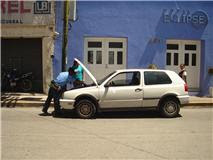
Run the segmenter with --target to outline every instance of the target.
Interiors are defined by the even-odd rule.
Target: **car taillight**
[[[184,87],[185,92],[188,92],[188,86],[185,82]]]

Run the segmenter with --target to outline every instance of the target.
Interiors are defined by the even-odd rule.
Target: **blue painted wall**
[[[127,52],[127,68],[143,67],[147,67],[148,64],[152,63],[156,64],[159,68],[165,68],[166,39],[173,39],[196,40],[201,40],[202,44],[201,61],[201,75],[200,79],[201,85],[201,95],[205,95],[208,94],[208,88],[213,85],[213,75],[208,75],[208,68],[213,66],[213,2],[124,2],[109,2],[91,2],[81,1],[77,3],[77,14],[78,18],[76,22],[72,23],[72,27],[70,27],[69,35],[68,56],[68,66],[72,65],[73,58],[76,57],[83,61],[84,43],[84,36],[101,37],[127,37],[128,41]],[[201,10],[207,14],[208,18],[208,23],[209,24],[197,27],[193,27],[191,23],[164,23],[163,16],[164,9],[167,9],[166,13],[173,9],[175,11],[180,10],[180,15],[182,10],[189,11],[190,14]],[[56,38],[55,45],[55,58],[53,59],[54,77],[61,71],[61,51],[63,24],[63,17],[62,13],[63,7],[63,2],[56,2],[56,30],[61,34]]]

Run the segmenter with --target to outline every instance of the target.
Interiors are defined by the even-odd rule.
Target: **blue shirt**
[[[55,81],[55,84],[56,82],[59,86],[63,87],[68,83],[72,83],[76,80],[75,79],[73,76],[69,75],[69,72],[61,72],[54,81]]]
[[[83,81],[83,68],[79,65],[77,66],[73,66],[73,68],[76,74],[74,75],[75,79],[82,81]]]

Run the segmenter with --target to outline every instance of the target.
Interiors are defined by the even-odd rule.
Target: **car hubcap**
[[[84,115],[89,115],[91,112],[91,106],[87,105],[88,104],[83,104],[80,109],[80,112]]]
[[[176,111],[176,107],[177,108],[175,103],[173,102],[169,102],[165,105],[165,109],[167,113],[174,113]]]

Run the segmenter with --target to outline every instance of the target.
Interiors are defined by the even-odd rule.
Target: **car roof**
[[[120,69],[115,71],[119,72],[132,71],[143,71],[141,72],[148,71],[159,71],[157,72],[161,71],[165,72],[169,72],[170,70],[156,69]]]

